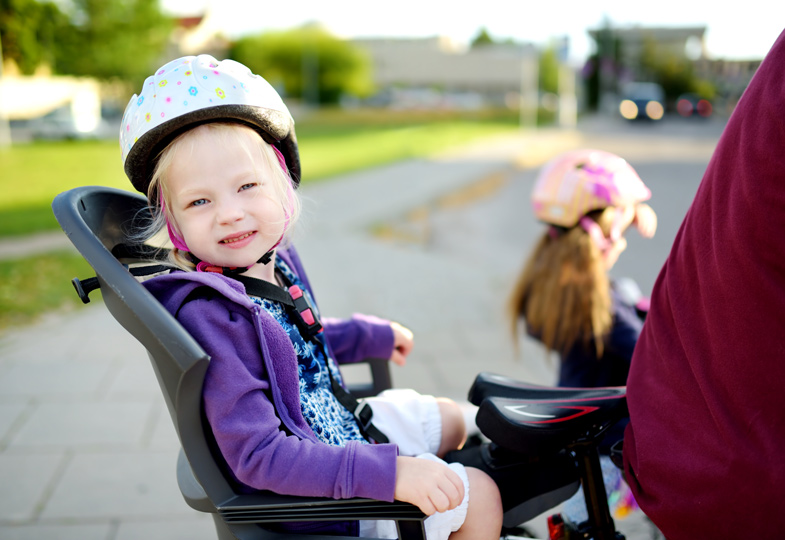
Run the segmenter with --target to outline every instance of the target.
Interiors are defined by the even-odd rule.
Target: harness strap
[[[333,392],[340,403],[353,414],[357,421],[363,434],[377,443],[388,443],[389,439],[372,423],[373,411],[370,405],[364,401],[359,401],[347,390],[340,385],[333,377],[328,366],[327,371],[328,371]]]

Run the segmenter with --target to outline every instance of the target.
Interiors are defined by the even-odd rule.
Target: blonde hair
[[[541,340],[548,350],[564,354],[580,341],[587,348],[593,345],[598,357],[602,357],[604,350],[604,340],[610,331],[612,323],[612,309],[609,280],[603,254],[582,227],[576,226],[554,237],[548,232],[544,234],[529,257],[517,281],[509,302],[509,311],[513,334],[517,338],[522,318],[531,333]],[[616,208],[610,207],[589,214],[600,226],[606,236],[610,234],[610,230],[615,218]]]
[[[148,225],[139,235],[140,240],[147,241],[166,230],[168,222],[174,232],[180,235],[177,225],[171,212],[171,195],[167,186],[167,177],[176,157],[183,154],[190,155],[194,150],[195,141],[209,133],[217,138],[217,147],[235,146],[241,148],[251,160],[255,155],[260,157],[267,170],[256,170],[257,178],[261,179],[264,174],[271,173],[271,186],[273,190],[273,198],[283,207],[286,224],[284,236],[288,233],[299,218],[301,207],[299,198],[286,171],[282,167],[274,148],[264,141],[256,131],[245,125],[229,122],[218,122],[200,125],[177,136],[159,155],[148,189],[148,199],[151,203],[153,215]],[[195,265],[185,251],[173,246],[168,255],[168,262],[181,269],[189,271],[195,270]]]

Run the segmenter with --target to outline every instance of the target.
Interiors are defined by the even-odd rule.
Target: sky
[[[741,59],[762,59],[785,26],[785,3],[781,0],[746,0],[742,2],[693,0],[656,0],[652,1],[608,0],[481,0],[466,2],[427,0],[395,0],[391,2],[368,0],[291,0],[274,2],[267,0],[161,0],[165,11],[177,14],[194,14],[210,8],[212,24],[230,38],[272,30],[283,30],[311,22],[320,22],[333,34],[346,38],[369,37],[421,37],[444,36],[467,45],[482,27],[495,39],[511,39],[545,46],[554,38],[569,36],[571,61],[582,62],[593,50],[593,40],[587,35],[587,29],[600,29],[606,19],[614,27],[647,26],[706,26],[705,43],[710,58]]]

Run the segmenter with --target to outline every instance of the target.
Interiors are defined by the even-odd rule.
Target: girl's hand
[[[395,499],[416,505],[425,515],[431,515],[437,512],[443,512],[457,507],[464,498],[464,487],[463,482],[459,476],[445,464],[420,458],[399,456],[396,462],[396,472]]]
[[[645,238],[652,238],[655,234],[657,226],[657,217],[655,212],[648,204],[640,203],[635,207],[635,215],[633,223],[637,228],[640,234]]]
[[[392,322],[390,325],[393,331],[394,337],[394,348],[390,360],[397,365],[404,366],[406,362],[406,358],[413,348],[413,333],[407,328],[396,322]]]

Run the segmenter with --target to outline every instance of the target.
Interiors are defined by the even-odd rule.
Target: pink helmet
[[[536,217],[540,220],[553,225],[569,228],[578,224],[583,216],[592,211],[612,206],[620,207],[639,203],[650,198],[651,193],[631,166],[623,158],[608,152],[589,149],[580,149],[561,154],[544,165],[536,181],[531,198]]]

